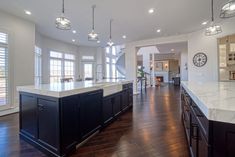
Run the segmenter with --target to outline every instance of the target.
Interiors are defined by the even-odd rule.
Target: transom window
[[[75,62],[75,55],[71,54],[64,53],[52,51],[50,53],[50,83],[55,83],[62,82],[62,79],[70,79],[74,80],[75,76],[75,68],[74,70]]]

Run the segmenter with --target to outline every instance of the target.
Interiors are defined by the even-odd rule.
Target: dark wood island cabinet
[[[103,90],[99,89],[94,91],[78,94],[59,98],[24,92],[20,91],[20,137],[50,156],[67,156],[73,152],[76,148],[76,146],[101,129],[106,126],[124,111],[123,105],[126,109],[132,106],[131,99],[133,91],[132,90],[132,83],[122,85],[129,87],[117,93],[103,97]]]
[[[207,118],[185,89],[182,86],[181,95],[181,102],[182,116],[182,120],[190,152],[191,157],[235,157],[235,124],[228,123],[211,120],[208,120]]]

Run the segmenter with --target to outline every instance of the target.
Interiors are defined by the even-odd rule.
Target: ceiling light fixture
[[[112,47],[114,44],[114,42],[112,42],[112,25],[113,19],[110,19],[110,32],[109,41],[107,43],[108,46]]]
[[[152,8],[148,10],[149,15],[150,14],[154,13],[154,8]]]
[[[157,33],[160,33],[162,31],[159,29],[157,29]]]
[[[72,34],[76,34],[76,30],[71,31],[74,33]]]
[[[229,18],[235,16],[235,0],[229,0],[229,2],[224,5],[221,10],[220,17],[223,18]]]
[[[172,49],[171,49],[172,52],[176,50]]]
[[[98,41],[98,35],[99,34],[95,33],[94,28],[95,30],[94,22],[95,12],[94,12],[96,5],[93,5],[92,8],[92,29],[91,33],[88,34],[88,40],[91,41]]]
[[[202,25],[206,25],[208,22],[209,21],[206,21],[202,22]]]
[[[27,10],[25,10],[25,14],[30,15],[31,15],[31,12]]]
[[[64,12],[65,14],[64,4],[64,0],[62,0],[62,15],[60,17],[56,18],[56,20],[55,25],[56,23],[56,28],[63,30],[70,30],[71,28],[71,24],[70,20],[65,17]]]
[[[77,40],[73,39],[72,38],[72,42],[75,42]]]
[[[125,39],[127,38],[126,35],[123,35],[122,38]]]
[[[98,39],[97,43],[99,44],[100,42]]]
[[[213,10],[214,5],[214,1],[212,0],[211,1],[211,16],[212,14],[211,19],[211,25],[207,28],[206,29],[205,34],[206,36],[210,36],[218,34],[222,32],[222,30],[221,26],[217,25],[214,24],[214,8]]]

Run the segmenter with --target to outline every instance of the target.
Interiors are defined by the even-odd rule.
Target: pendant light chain
[[[214,10],[213,5],[214,7],[214,2],[215,1],[211,0],[211,9],[212,17],[211,15],[212,19],[212,22],[214,22]]]
[[[92,30],[96,29],[95,28],[94,24],[95,12],[94,14],[96,5],[93,5],[92,8]]]
[[[64,4],[64,0],[62,0],[62,12],[64,15],[65,11]]]

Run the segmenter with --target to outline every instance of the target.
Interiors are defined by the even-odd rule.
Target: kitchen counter
[[[191,82],[181,81],[181,85],[187,92],[203,113],[207,118],[208,120],[220,122],[230,123],[235,124],[235,82]]]
[[[19,92],[20,124],[20,138],[21,138],[45,153],[49,156],[60,157],[65,157],[75,151],[78,146],[82,143],[117,119],[122,114],[133,107],[133,85],[132,81],[126,80],[102,80],[97,82],[92,81],[46,84],[31,86],[23,86],[16,88]]]
[[[134,81],[127,80],[107,79],[108,80],[103,80],[95,82],[96,81],[92,81],[72,82],[60,83],[44,84],[28,86],[21,86],[17,87],[17,91],[21,92],[25,92],[35,94],[59,98],[68,96],[78,94],[84,93],[96,90],[103,89],[104,91],[104,96],[106,96],[122,90],[122,85],[124,84],[131,83]]]

